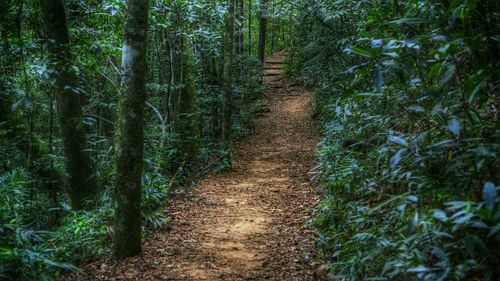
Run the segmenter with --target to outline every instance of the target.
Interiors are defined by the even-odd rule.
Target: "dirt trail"
[[[168,230],[157,232],[146,239],[142,255],[116,265],[96,265],[88,279],[94,280],[215,280],[313,280],[311,263],[313,248],[313,235],[303,227],[318,199],[309,181],[308,172],[313,164],[313,155],[318,136],[309,113],[310,92],[291,83],[282,77],[283,58],[278,54],[267,58],[266,69],[266,101],[269,111],[258,121],[255,133],[236,145],[233,167],[231,171],[213,175],[205,179],[190,194],[174,200],[167,211],[172,220]]]

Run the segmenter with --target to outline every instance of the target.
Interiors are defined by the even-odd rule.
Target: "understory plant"
[[[129,1],[36,1],[32,0],[18,1],[0,1],[0,260],[0,280],[53,280],[87,262],[110,254],[114,234],[117,162],[118,100],[123,93],[122,80],[124,72],[120,67],[124,43],[124,25]],[[228,13],[227,1],[149,1],[147,43],[147,63],[144,110],[144,154],[142,166],[141,223],[141,237],[154,230],[162,229],[170,221],[164,209],[172,197],[194,186],[199,179],[209,172],[229,168],[231,164],[231,149],[220,143],[223,95],[222,77],[225,28],[224,17]],[[238,52],[234,51],[232,89],[232,139],[238,140],[252,132],[255,118],[263,111],[261,62],[246,48],[257,44],[256,40],[245,42],[245,53],[242,37]],[[69,105],[54,97],[55,76],[72,76],[62,89],[79,95],[70,104],[82,103],[72,108],[83,118],[69,118],[79,125],[69,129],[83,134],[82,148],[75,153],[89,159],[87,167],[92,170],[91,181],[96,194],[85,208],[72,208],[68,196],[68,179],[74,178],[67,164],[68,155],[63,148],[64,139],[61,129],[68,129],[58,117],[61,110]],[[56,27],[67,25],[66,32],[61,32],[64,54],[54,53],[64,58],[66,74],[56,70],[47,47],[56,42],[47,37],[50,30],[43,27],[54,20],[58,20]],[[56,12],[67,16],[65,21],[42,11],[52,5],[57,6]],[[255,11],[256,3],[247,10]],[[238,32],[244,32],[241,25]]]
[[[335,1],[295,1],[302,16],[296,27],[298,31],[289,73],[315,89],[313,113],[321,120],[323,138],[318,153],[319,164],[316,169],[324,195],[313,222],[320,236],[318,246],[330,270],[329,279],[335,280],[497,280],[500,276],[498,269],[500,201],[497,197],[500,167],[498,159],[500,132],[498,126],[499,48],[499,6],[493,1],[458,0],[454,1]]]

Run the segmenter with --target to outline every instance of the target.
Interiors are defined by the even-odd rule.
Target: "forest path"
[[[308,173],[314,162],[314,150],[319,137],[309,113],[310,94],[307,90],[292,83],[282,77],[283,57],[277,54],[267,58],[265,69],[266,92],[265,101],[269,111],[258,120],[255,133],[236,145],[233,167],[230,171],[212,175],[205,179],[189,194],[173,201],[167,211],[172,220],[168,230],[158,232],[148,237],[144,243],[143,254],[114,266],[96,266],[92,273],[92,280],[295,280],[305,281],[313,279],[311,260],[313,253],[313,234],[304,228],[304,224],[310,217],[318,198],[309,180]]]

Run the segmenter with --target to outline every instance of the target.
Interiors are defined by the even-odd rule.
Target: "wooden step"
[[[265,61],[264,64],[283,64],[286,62],[282,61]]]
[[[268,69],[266,70],[265,68],[264,73],[281,73],[283,72],[282,69]]]
[[[265,73],[264,76],[278,76],[282,74],[283,73]]]

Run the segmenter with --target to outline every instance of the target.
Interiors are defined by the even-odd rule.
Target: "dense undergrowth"
[[[80,77],[79,86],[85,100],[83,109],[89,149],[99,193],[90,210],[71,210],[64,182],[49,180],[64,169],[64,160],[53,98],[49,89],[51,80],[41,32],[36,27],[40,25],[40,10],[36,0],[13,4],[2,11],[0,20],[2,37],[0,85],[2,113],[13,112],[0,121],[0,280],[55,280],[67,270],[78,270],[77,264],[111,254],[114,214],[113,183],[116,172],[114,145],[114,129],[120,73],[116,68],[119,64],[121,53],[123,20],[125,11],[123,1],[89,1],[76,4],[70,1],[70,37],[74,40],[71,52],[78,58],[73,67]],[[220,144],[220,121],[223,90],[220,82],[224,27],[224,3],[208,3],[151,1],[150,22],[147,83],[147,96],[142,204],[143,235],[168,223],[164,208],[170,198],[195,184],[197,180],[208,172],[225,169],[230,166],[230,151]],[[179,58],[187,52],[192,54],[196,93],[196,111],[199,119],[199,152],[189,164],[179,151],[180,136],[171,121],[175,113],[168,98],[186,86],[178,80]],[[234,108],[239,109],[233,113],[233,140],[242,138],[253,130],[253,121],[262,111],[260,62],[251,55],[243,54],[236,56],[233,88]],[[38,159],[25,151],[28,134],[30,150],[44,152]],[[191,44],[184,50],[178,39],[185,35]],[[20,27],[16,33],[16,21]]]
[[[314,112],[320,119],[324,137],[318,152],[319,165],[315,170],[320,179],[324,197],[313,223],[320,236],[318,246],[330,271],[330,280],[499,280],[500,204],[498,189],[500,165],[498,159],[500,133],[498,116],[500,35],[500,7],[496,1],[455,0],[451,1],[336,1],[296,1],[301,13],[295,45],[288,69],[289,73],[316,89]]]

